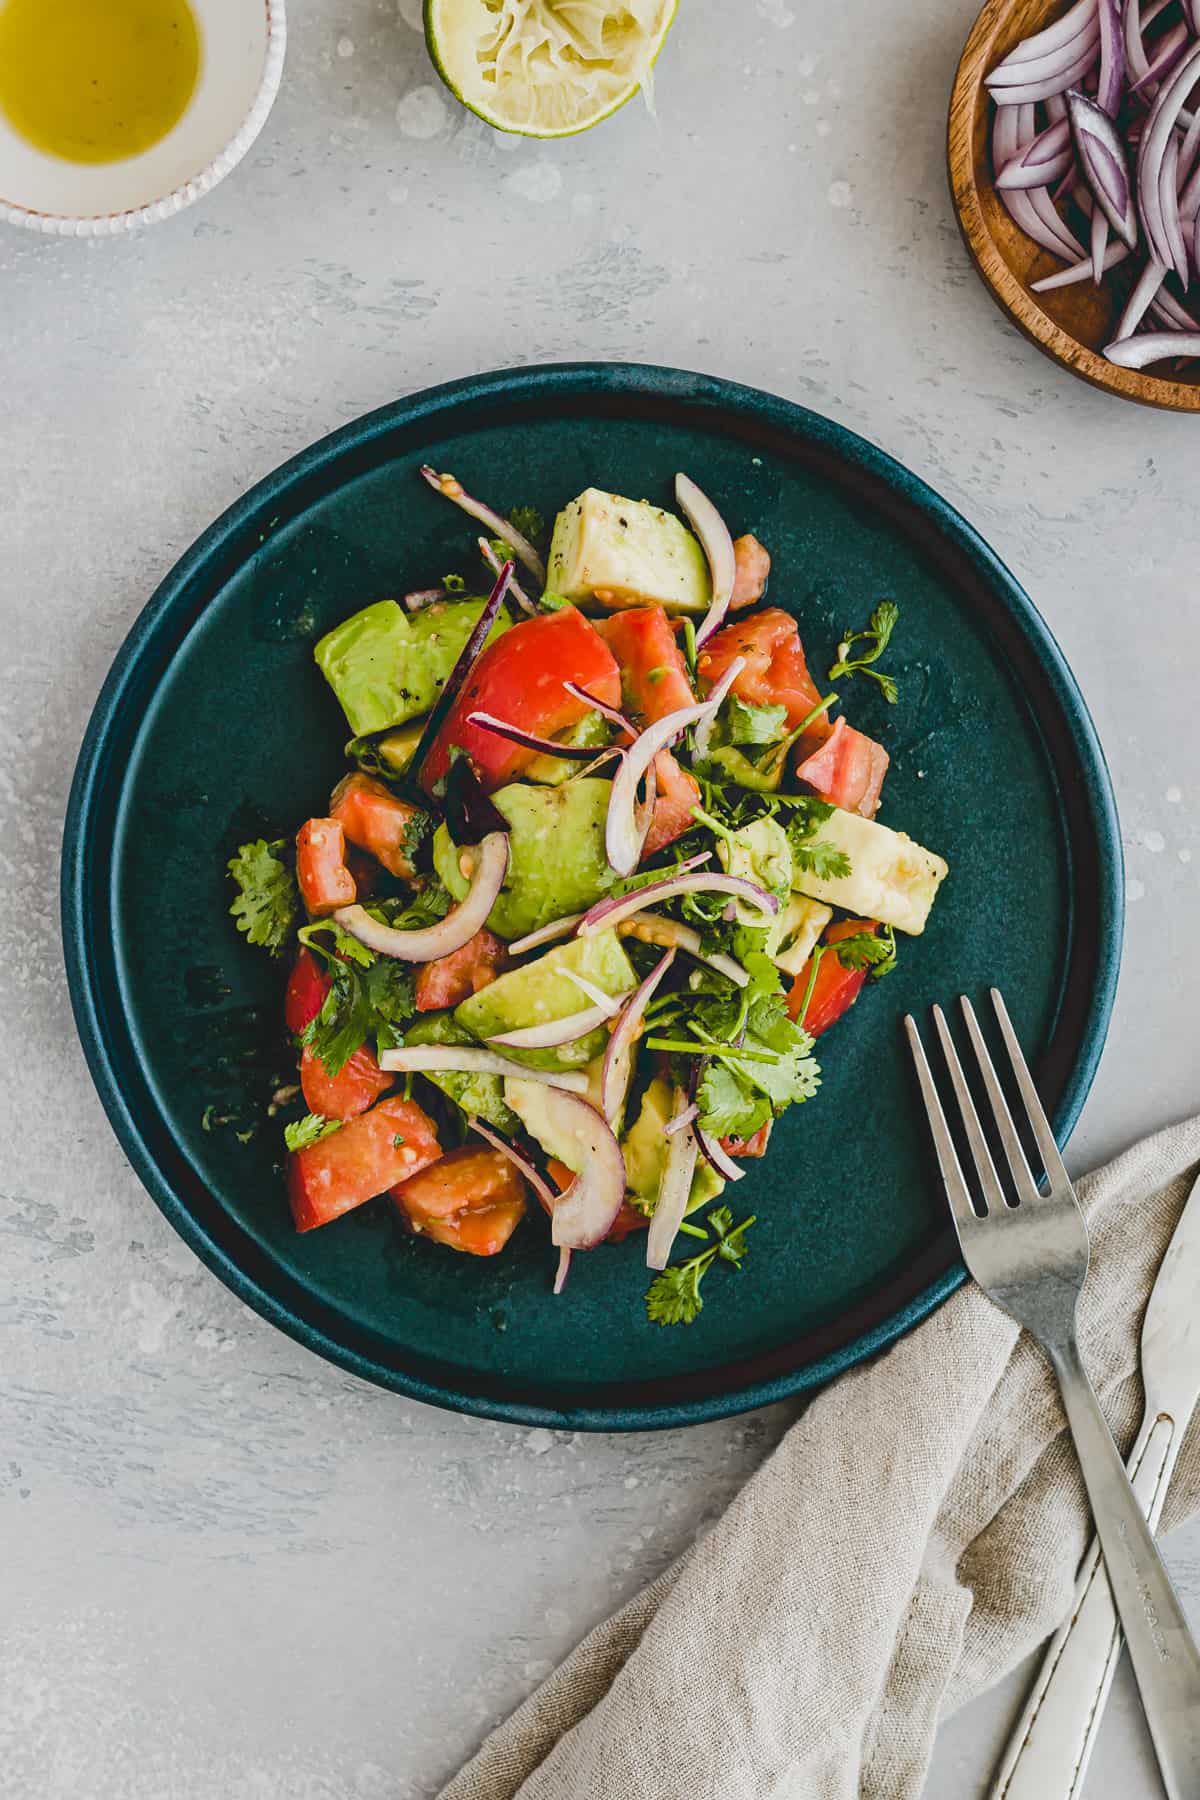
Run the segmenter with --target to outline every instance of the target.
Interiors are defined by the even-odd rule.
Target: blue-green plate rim
[[[679,406],[680,411],[738,413],[785,437],[804,439],[888,488],[974,566],[1015,622],[1047,678],[1085,781],[1097,865],[1095,976],[1076,1055],[1055,1112],[1056,1137],[1064,1147],[1085,1101],[1100,1059],[1117,987],[1124,914],[1123,860],[1115,798],[1101,746],[1078,685],[1054,637],[1026,592],[972,526],[923,480],[874,445],[829,418],[774,395],[715,376],[651,365],[583,361],[498,370],[432,387],[370,412],[300,452],[234,502],[192,545],[149,599],[118,652],[94,707],[76,765],[64,827],[61,886],[64,957],[73,1012],[89,1070],[120,1144],[150,1196],[202,1261],[246,1304],[312,1351],[368,1381],[437,1406],[503,1421],[573,1430],[652,1430],[702,1422],[783,1400],[819,1386],[886,1347],[926,1317],[966,1280],[949,1224],[926,1258],[929,1280],[900,1305],[886,1308],[891,1283],[855,1315],[867,1321],[847,1338],[836,1325],[805,1337],[830,1339],[830,1348],[812,1360],[733,1387],[720,1384],[718,1370],[697,1379],[704,1390],[661,1404],[547,1406],[488,1389],[458,1388],[394,1366],[333,1337],[317,1319],[268,1290],[202,1226],[164,1176],[125,1090],[121,1057],[101,1027],[90,925],[94,870],[89,848],[93,825],[112,776],[110,748],[139,665],[170,637],[213,566],[239,567],[247,551],[229,561],[230,545],[244,546],[293,499],[296,511],[328,466],[423,420],[442,426],[451,412],[499,402],[535,407],[582,392],[615,394]]]

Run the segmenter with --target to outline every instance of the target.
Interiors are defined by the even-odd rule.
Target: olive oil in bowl
[[[74,162],[95,164],[119,161],[138,155],[162,140],[184,115],[196,86],[201,60],[200,34],[188,0],[0,0],[0,111],[19,135],[40,151]]]

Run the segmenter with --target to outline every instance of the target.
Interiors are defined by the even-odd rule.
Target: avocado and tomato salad
[[[297,1054],[297,1086],[282,1093],[288,1200],[298,1231],[329,1227],[349,1211],[385,1195],[401,1226],[444,1251],[495,1256],[520,1227],[545,1239],[548,1283],[562,1293],[577,1253],[641,1236],[651,1270],[647,1316],[660,1324],[691,1323],[702,1307],[700,1280],[714,1263],[742,1261],[752,1217],[734,1223],[733,1192],[784,1110],[819,1096],[818,1040],[895,964],[897,935],[923,933],[947,864],[878,815],[888,750],[848,721],[839,693],[854,678],[896,696],[885,658],[899,608],[888,600],[837,645],[825,688],[814,677],[793,615],[764,601],[771,555],[751,533],[733,538],[714,502],[685,475],[675,478],[676,511],[590,487],[560,510],[547,543],[532,508],[503,517],[448,476],[422,469],[428,484],[486,529],[476,541],[493,577],[488,594],[467,595],[462,577],[366,606],[322,637],[313,654],[349,725],[348,766],[321,813],[300,822],[294,838],[243,844],[230,863],[237,928],[288,965],[283,1021]]]

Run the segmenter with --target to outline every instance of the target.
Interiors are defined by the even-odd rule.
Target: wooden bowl
[[[1126,370],[1107,362],[1100,352],[1112,335],[1135,276],[1125,264],[1117,265],[1098,290],[1090,280],[1040,295],[1029,292],[1029,284],[1063,265],[1031,241],[1012,221],[994,190],[990,150],[993,110],[983,77],[1021,40],[1067,10],[1062,0],[988,0],[977,20],[961,57],[951,97],[948,131],[948,174],[958,222],[971,257],[994,299],[1027,338],[1066,369],[1107,392],[1148,405],[1179,411],[1200,412],[1200,365],[1167,378],[1149,371]]]

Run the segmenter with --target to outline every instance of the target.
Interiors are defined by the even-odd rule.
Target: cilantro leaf
[[[341,1129],[343,1121],[327,1118],[317,1113],[309,1113],[300,1119],[286,1124],[284,1131],[285,1144],[288,1151],[295,1152],[317,1143]]]
[[[373,1015],[361,980],[353,964],[335,960],[329,963],[330,986],[320,1010],[301,1034],[301,1042],[320,1061],[331,1078],[338,1075],[354,1053],[366,1040],[372,1029]]]
[[[350,961],[366,967],[374,961],[374,952],[346,931],[331,918],[314,921],[301,928],[297,935],[301,944],[320,955],[329,963],[335,960]]]
[[[519,505],[512,508],[508,515],[508,521],[516,531],[535,544],[543,536],[545,527],[543,515],[536,507],[529,505]]]
[[[263,946],[273,954],[279,954],[288,940],[298,911],[299,897],[294,874],[278,853],[284,848],[285,839],[270,843],[261,839],[242,845],[227,865],[229,873],[240,889],[229,910],[250,944]]]
[[[752,1090],[725,1061],[714,1059],[708,1064],[697,1094],[702,1128],[711,1136],[748,1138],[773,1116],[770,1101],[763,1095]]]
[[[880,934],[864,931],[839,940],[832,946],[839,960],[847,969],[867,969],[872,980],[882,979],[896,967],[897,955],[894,927],[885,926]]]
[[[734,745],[769,745],[777,743],[786,733],[787,709],[784,705],[759,705],[745,702],[735,695],[730,695],[723,708],[719,723],[718,740]]]
[[[852,870],[851,860],[845,852],[826,840],[814,839],[810,841],[793,842],[793,856],[797,869],[821,879],[842,879],[848,877]]]
[[[709,1213],[707,1223],[716,1241],[681,1264],[671,1265],[655,1278],[646,1294],[646,1310],[649,1321],[663,1326],[692,1323],[704,1307],[701,1284],[709,1268],[718,1258],[739,1267],[746,1253],[745,1234],[755,1221],[753,1214],[734,1228],[729,1207],[723,1206]]]
[[[871,667],[887,647],[899,617],[899,609],[895,602],[887,600],[880,602],[872,613],[867,628],[846,634],[838,645],[837,659],[829,671],[830,681],[862,672],[877,683],[889,704],[895,704],[898,697],[897,684],[892,677]],[[864,642],[868,647],[855,655],[851,655],[852,645]]]

